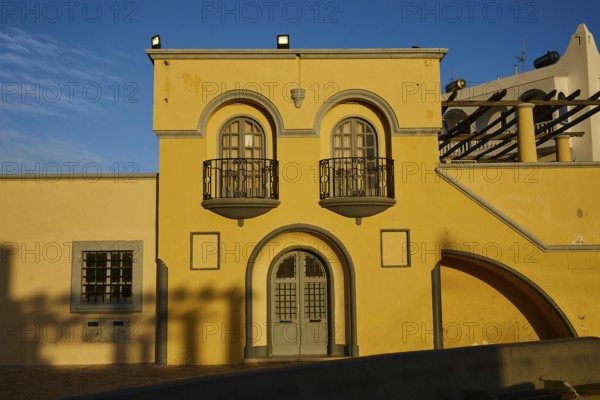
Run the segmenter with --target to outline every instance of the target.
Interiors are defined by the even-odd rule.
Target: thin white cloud
[[[18,28],[11,27],[0,33],[0,75],[4,84],[12,84],[11,91],[17,84],[19,92],[1,99],[3,103],[19,103],[24,101],[19,94],[21,90],[41,87],[42,89],[48,85],[57,85],[65,91],[56,101],[43,98],[45,93],[41,90],[42,101],[33,101],[28,108],[21,105],[11,108],[16,111],[50,115],[52,109],[68,107],[70,112],[85,112],[101,110],[105,106],[109,106],[109,102],[114,102],[114,83],[121,85],[127,80],[114,73],[116,67],[127,55],[113,49],[105,50],[94,50],[78,44],[61,43],[48,34],[30,33]],[[87,99],[88,92],[83,92],[84,88],[90,86],[102,88],[102,93],[97,102]],[[36,98],[37,93],[33,93],[29,98]],[[4,104],[2,108],[9,108]]]
[[[0,59],[0,63],[12,66],[16,66],[24,68],[29,68],[30,62],[24,57],[20,55],[13,53],[6,53],[5,51]]]
[[[23,101],[20,93],[16,93],[17,101],[10,102],[0,101],[0,111],[3,110],[13,113],[25,113],[63,118],[72,118],[74,113],[80,113],[101,112],[105,110],[97,103],[82,101],[57,101],[54,107],[48,107],[45,100],[41,98],[39,102],[34,101],[32,94],[25,98],[26,101]],[[67,97],[68,95],[64,93],[60,97]]]
[[[20,103],[16,103],[0,102],[0,110],[6,110],[12,112],[16,112],[29,113],[50,116],[61,117],[66,117],[65,115],[48,109],[44,107],[35,107],[30,104],[22,102]]]
[[[84,165],[90,163],[95,163],[101,165],[108,165],[109,161],[97,155],[81,143],[71,140],[58,139],[41,134],[33,135],[19,131],[0,128],[0,163],[10,163],[17,164],[19,172],[26,169],[30,171],[50,163],[55,163],[67,167],[69,163],[76,163],[79,165]]]
[[[18,53],[27,54],[31,54],[31,50],[28,49],[28,48],[21,44],[12,42],[4,43],[4,47],[10,50]]]
[[[29,32],[16,28],[0,26],[0,85],[4,84],[0,98],[0,163],[16,163],[21,167],[31,170],[47,164],[78,163],[82,165],[95,162],[108,172],[108,166],[113,165],[118,158],[132,159],[131,155],[115,153],[116,148],[109,151],[94,143],[100,134],[113,134],[101,132],[105,120],[111,120],[110,111],[118,107],[132,91],[124,87],[127,81],[119,72],[129,56],[112,48],[93,48],[77,42],[75,38],[67,38],[63,42],[50,35]],[[102,92],[96,102],[95,88],[100,88]],[[155,169],[152,163],[147,169]]]

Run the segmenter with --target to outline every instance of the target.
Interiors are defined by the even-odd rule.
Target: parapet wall
[[[199,396],[215,399],[258,398],[313,399],[388,399],[403,398],[410,399],[463,398],[465,391],[485,391],[491,393],[502,393],[525,392],[542,388],[545,381],[565,381],[574,386],[600,382],[600,370],[597,366],[600,359],[600,338],[578,338],[526,343],[483,346],[393,354],[341,360],[280,368],[195,378],[168,383],[92,396],[78,397],[82,399],[161,399],[171,397],[181,399],[191,399]]]

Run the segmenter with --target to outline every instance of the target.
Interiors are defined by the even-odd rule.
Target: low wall
[[[600,382],[600,338],[577,338],[513,344],[495,345],[402,353],[338,360],[270,369],[201,377],[95,395],[78,397],[76,399],[142,399],[147,400],[171,398],[184,399],[206,398],[210,400],[248,398],[323,399],[440,399],[444,398],[461,399],[465,390],[477,390],[499,393],[521,392],[543,387],[543,380],[567,381],[573,386]]]

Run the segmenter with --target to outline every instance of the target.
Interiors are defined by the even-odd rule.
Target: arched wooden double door
[[[324,356],[328,354],[328,345],[331,339],[329,330],[332,325],[330,283],[329,272],[324,262],[316,256],[304,250],[294,250],[284,254],[276,260],[270,272],[269,280],[270,299],[269,303],[270,331],[270,352],[272,356]]]

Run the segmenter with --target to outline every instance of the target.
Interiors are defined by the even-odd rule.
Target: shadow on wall
[[[154,318],[141,319],[138,314],[78,314],[70,313],[70,292],[65,292],[57,295],[41,290],[33,291],[25,296],[16,297],[11,286],[16,274],[15,268],[17,264],[15,248],[0,243],[0,365],[94,364],[105,363],[154,362],[154,340],[152,330],[140,328],[154,325]],[[151,307],[154,300],[152,295],[144,294],[144,302]],[[70,285],[70,268],[68,274],[64,274]],[[28,266],[24,263],[18,265],[23,268]]]
[[[205,358],[209,356],[211,360],[218,358],[222,364],[240,364],[243,360],[244,333],[243,316],[244,297],[240,290],[234,288],[223,290],[218,290],[213,287],[208,287],[194,291],[181,287],[171,292],[169,307],[169,321],[179,321],[181,328],[182,336],[181,341],[183,360],[177,360],[182,364],[197,364],[206,363]],[[223,343],[227,343],[225,354],[218,355]],[[220,315],[229,315],[224,322]]]

